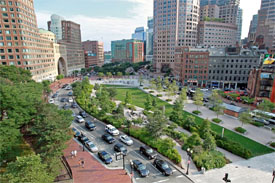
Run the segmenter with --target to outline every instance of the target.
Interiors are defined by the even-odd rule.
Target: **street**
[[[123,169],[123,160],[121,159],[117,161],[115,157],[115,152],[113,148],[116,143],[121,143],[127,148],[128,152],[127,156],[125,158],[125,166],[128,173],[132,172],[131,171],[130,160],[138,160],[142,162],[147,168],[150,172],[149,177],[141,178],[139,174],[135,171],[133,171],[134,181],[138,183],[159,183],[163,182],[176,183],[187,183],[192,182],[187,178],[180,172],[171,166],[173,170],[173,175],[169,176],[164,176],[158,169],[153,166],[153,160],[149,160],[144,156],[140,154],[139,149],[140,146],[145,145],[140,142],[132,138],[135,143],[131,146],[127,146],[119,141],[119,136],[115,136],[116,142],[113,144],[108,144],[100,138],[105,133],[105,124],[102,122],[94,118],[89,115],[85,120],[89,120],[95,123],[96,127],[96,130],[91,132],[92,131],[87,130],[84,123],[81,124],[73,121],[72,126],[81,132],[93,142],[97,146],[99,150],[104,150],[108,152],[112,156],[113,160],[111,164],[106,166],[102,161],[98,159],[97,153],[89,153],[100,162],[107,168],[112,169]],[[60,88],[58,97],[55,100],[55,104],[62,108],[65,102],[60,102],[60,98],[68,98],[67,94],[69,91]],[[78,115],[80,108],[74,108],[76,109],[71,109],[75,115]],[[124,133],[120,132],[120,136]],[[86,152],[88,150],[85,148]]]

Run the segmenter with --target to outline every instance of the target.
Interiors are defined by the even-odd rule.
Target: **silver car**
[[[85,146],[92,152],[97,152],[98,150],[98,149],[91,141],[87,141],[86,143],[85,141]]]
[[[120,137],[120,141],[124,143],[129,146],[133,144],[133,140],[129,137],[126,135],[121,135]]]

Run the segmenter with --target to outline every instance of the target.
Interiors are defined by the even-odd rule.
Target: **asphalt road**
[[[132,138],[135,143],[131,146],[127,146],[119,141],[119,136],[115,136],[116,142],[113,144],[108,144],[100,138],[105,133],[105,124],[89,115],[85,120],[89,120],[94,122],[96,126],[96,131],[91,131],[87,130],[84,123],[80,124],[73,120],[72,127],[74,127],[84,134],[97,146],[99,150],[104,150],[111,154],[113,161],[110,165],[107,166],[97,158],[97,153],[89,153],[94,157],[103,164],[106,168],[115,169],[123,169],[123,159],[116,161],[115,158],[115,152],[113,148],[116,143],[121,143],[127,148],[128,152],[127,156],[125,158],[125,166],[128,172],[131,172],[130,160],[140,160],[147,168],[150,172],[149,176],[145,178],[141,178],[137,171],[133,171],[134,175],[134,182],[141,183],[160,183],[164,182],[171,183],[191,183],[191,181],[185,177],[182,173],[172,167],[173,171],[173,175],[169,176],[163,176],[159,170],[153,166],[153,160],[149,160],[139,152],[139,147],[143,145],[142,143]],[[69,91],[60,88],[58,96],[55,100],[55,104],[62,108],[66,102],[60,102],[60,98],[68,98],[67,94]],[[75,115],[79,114],[80,108],[71,109]],[[119,135],[123,134],[121,131]],[[87,149],[84,150],[88,151]]]

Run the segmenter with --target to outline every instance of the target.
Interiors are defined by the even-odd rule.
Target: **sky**
[[[47,21],[49,21],[52,14],[57,14],[63,17],[67,20],[73,21],[81,25],[82,41],[91,40],[98,40],[104,42],[105,51],[110,51],[111,40],[127,39],[131,38],[131,35],[134,31],[136,27],[142,26],[146,27],[148,17],[153,15],[153,0],[76,0],[34,0],[35,11],[37,16],[38,27],[47,29]],[[249,26],[253,15],[257,13],[260,8],[261,0],[241,0],[241,7],[243,10],[243,24],[242,39],[248,35]]]

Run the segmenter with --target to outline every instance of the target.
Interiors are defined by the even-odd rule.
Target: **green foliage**
[[[143,123],[143,119],[139,117],[140,118],[134,119],[133,118],[132,123],[136,124],[134,125],[139,125]]]
[[[217,119],[218,117],[218,116],[223,114],[224,109],[225,109],[222,104],[223,104],[223,101],[219,94],[217,90],[214,90],[212,93],[212,94],[210,98],[210,102],[213,107],[212,109],[217,115]]]
[[[275,142],[271,142],[273,143],[270,143],[270,146],[274,148],[275,148]]]
[[[191,112],[196,115],[200,115],[201,113],[201,111],[196,110]]]
[[[59,75],[55,78],[58,80],[60,80],[64,78],[64,75],[62,74],[60,75]]]
[[[100,72],[98,73],[98,77],[104,77],[106,75],[104,73]]]
[[[124,101],[125,105],[130,104],[132,101],[132,96],[130,92],[126,92],[126,97]]]
[[[212,151],[216,149],[216,142],[214,137],[209,133],[205,135],[206,137],[203,143],[203,148],[207,151]]]
[[[149,111],[150,110],[152,109],[152,101],[150,95],[148,94],[146,98],[146,101],[144,105],[145,105],[145,110]]]
[[[0,78],[3,78],[15,83],[23,83],[32,81],[32,76],[30,72],[30,71],[20,68],[13,66],[8,66],[0,65]]]
[[[173,100],[171,99],[166,99],[167,102],[171,102]]]
[[[100,84],[96,83],[94,87],[95,90],[100,90],[101,87]]]
[[[114,88],[106,88],[106,91],[110,94],[108,95],[112,98],[110,99],[114,99],[117,94],[117,90]]]
[[[152,137],[159,137],[162,133],[163,129],[165,128],[168,121],[164,115],[163,115],[161,111],[156,110],[152,115],[149,115],[148,120],[148,122],[145,127],[146,127],[146,129]]]
[[[254,98],[251,98],[247,96],[241,96],[241,100],[245,103],[249,104],[253,104],[255,100]]]
[[[216,123],[221,123],[223,121],[221,119],[215,118],[211,120]]]
[[[53,182],[55,177],[52,176],[47,174],[46,169],[46,165],[42,163],[42,161],[39,155],[28,155],[30,156],[18,157],[17,156],[17,160],[14,162],[9,163],[3,176],[6,183],[20,183],[24,182],[33,183],[49,183]]]
[[[264,124],[259,122],[254,122],[256,121],[249,123],[251,124],[258,127],[264,127]]]
[[[199,135],[200,134],[194,133],[193,132],[191,136],[187,138],[186,143],[185,142],[182,148],[184,150],[188,149],[186,148],[191,148],[192,150],[195,146],[199,146],[202,145],[202,141]]]
[[[198,111],[198,107],[203,105],[203,94],[199,88],[197,88],[193,98],[195,106],[196,105],[197,105],[197,109]]]
[[[127,108],[131,110],[132,111],[136,111],[136,107],[133,105],[127,105]]]
[[[249,111],[245,112],[244,112],[240,114],[239,119],[242,123],[242,126],[245,124],[253,122],[253,120]]]
[[[50,86],[51,82],[48,80],[44,80],[43,82],[42,80],[43,89],[45,92],[49,94],[51,91]]]
[[[244,134],[247,130],[241,127],[236,127],[234,130],[240,133]]]
[[[112,73],[110,72],[108,72],[106,73],[107,77],[112,77]]]
[[[156,81],[156,87],[157,91],[161,91],[163,89],[162,85],[162,81],[160,77],[158,77]]]
[[[200,134],[200,136],[204,139],[209,135],[207,134],[211,134],[212,133],[211,126],[211,122],[207,119],[205,119],[201,125],[199,130]]]
[[[124,116],[124,105],[121,103],[120,103],[117,108],[116,111],[116,113],[121,115]]]
[[[221,168],[226,165],[226,161],[225,158],[222,153],[221,153],[217,151],[204,151],[204,152],[199,154],[195,154],[193,158],[194,163],[200,168],[203,167],[207,170],[213,169],[216,168]]]
[[[182,113],[183,105],[179,100],[176,100],[173,107],[173,110],[170,116],[170,120],[176,122],[174,123],[180,124],[183,119]]]
[[[203,17],[203,21],[214,22],[223,22],[224,20],[225,19],[219,18],[213,18],[207,17]]]
[[[157,97],[162,97],[163,95],[162,94],[158,94]]]
[[[187,88],[185,87],[183,88],[182,88],[181,92],[178,98],[178,99],[183,105],[184,107],[184,105],[187,100]]]
[[[260,110],[268,112],[271,112],[275,110],[275,104],[270,101],[271,100],[264,99],[263,101],[258,107]]]
[[[176,95],[179,90],[178,86],[177,85],[175,79],[169,86],[167,90],[168,90],[168,95],[171,96]]]
[[[149,91],[149,93],[154,93],[154,91]]]
[[[195,120],[195,116],[191,115],[188,115],[184,121],[183,124],[183,128],[189,130],[189,131],[193,128],[197,128],[197,126]]]
[[[123,76],[123,73],[121,72],[117,72],[117,76],[119,76],[119,77]]]

